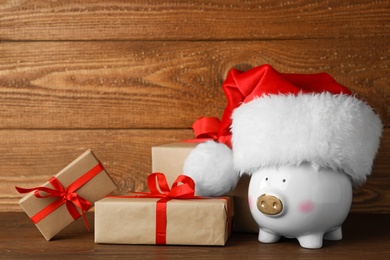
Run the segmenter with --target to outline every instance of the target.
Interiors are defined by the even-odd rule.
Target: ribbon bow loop
[[[192,126],[196,139],[208,139],[217,140],[218,138],[218,134],[220,127],[221,122],[218,118],[214,117],[200,117],[199,119],[194,122]]]
[[[162,198],[193,198],[195,194],[195,183],[189,176],[181,175],[176,179],[171,188],[169,188],[165,175],[162,173],[157,172],[149,175],[148,178],[148,187],[152,195],[155,195]]]
[[[195,121],[192,126],[195,135],[195,139],[190,139],[184,140],[181,142],[194,143],[199,143],[211,140],[218,141],[220,141],[219,131],[221,123],[221,122],[218,118],[214,117],[201,117]]]
[[[170,197],[175,198],[194,198],[195,194],[195,184],[192,178],[189,177],[184,175],[180,175],[173,184],[171,190],[169,194]]]
[[[28,193],[34,191],[34,196],[38,198],[61,197],[59,196],[62,196],[63,192],[62,190],[54,189],[46,187],[42,187],[26,188],[17,187],[16,185],[16,190],[20,193]],[[41,192],[46,193],[45,195],[41,194]]]

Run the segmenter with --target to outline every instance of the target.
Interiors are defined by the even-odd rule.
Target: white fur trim
[[[378,116],[373,112],[372,108],[356,98],[348,95],[333,95],[329,93],[319,94],[279,95],[264,96],[242,105],[233,112],[232,137],[234,164],[235,168],[250,175],[255,169],[272,166],[279,166],[293,164],[298,165],[303,162],[312,162],[321,166],[344,172],[350,175],[354,184],[362,184],[371,172],[372,165],[379,146],[382,129],[382,124]]]
[[[194,180],[196,194],[202,196],[218,196],[226,194],[235,187],[239,178],[238,172],[234,170],[233,163],[232,152],[230,148],[223,144],[212,141],[207,141],[196,146],[185,160],[183,170],[184,174],[190,177]]]

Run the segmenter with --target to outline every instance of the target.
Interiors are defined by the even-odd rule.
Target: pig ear
[[[184,163],[183,173],[193,179],[195,183],[195,187],[196,195],[203,196],[220,196],[226,194],[235,187],[239,179],[239,173],[233,168],[233,159],[232,150],[227,146],[225,144],[212,141],[207,141],[196,146],[191,152]]]

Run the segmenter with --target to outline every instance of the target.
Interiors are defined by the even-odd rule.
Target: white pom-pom
[[[234,188],[238,181],[239,177],[239,173],[234,169],[233,164],[232,150],[224,144],[211,141],[207,141],[196,146],[191,152],[185,161],[183,170],[184,174],[192,178],[195,183],[196,194],[200,196],[220,196],[226,194]]]

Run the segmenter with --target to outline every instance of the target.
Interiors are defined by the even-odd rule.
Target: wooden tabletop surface
[[[143,245],[118,245],[94,244],[94,231],[88,232],[85,228],[83,221],[79,219],[66,228],[51,241],[47,242],[24,212],[2,212],[0,216],[0,258],[13,259],[107,259],[115,258],[134,259],[258,259],[390,259],[390,229],[389,225],[390,215],[380,214],[350,214],[343,226],[344,239],[336,242],[325,241],[322,248],[313,250],[301,248],[296,239],[284,239],[274,244],[262,244],[258,242],[256,234],[248,234],[234,233],[224,247],[201,246],[165,246]],[[88,213],[87,218],[91,227],[93,227],[93,213]]]

